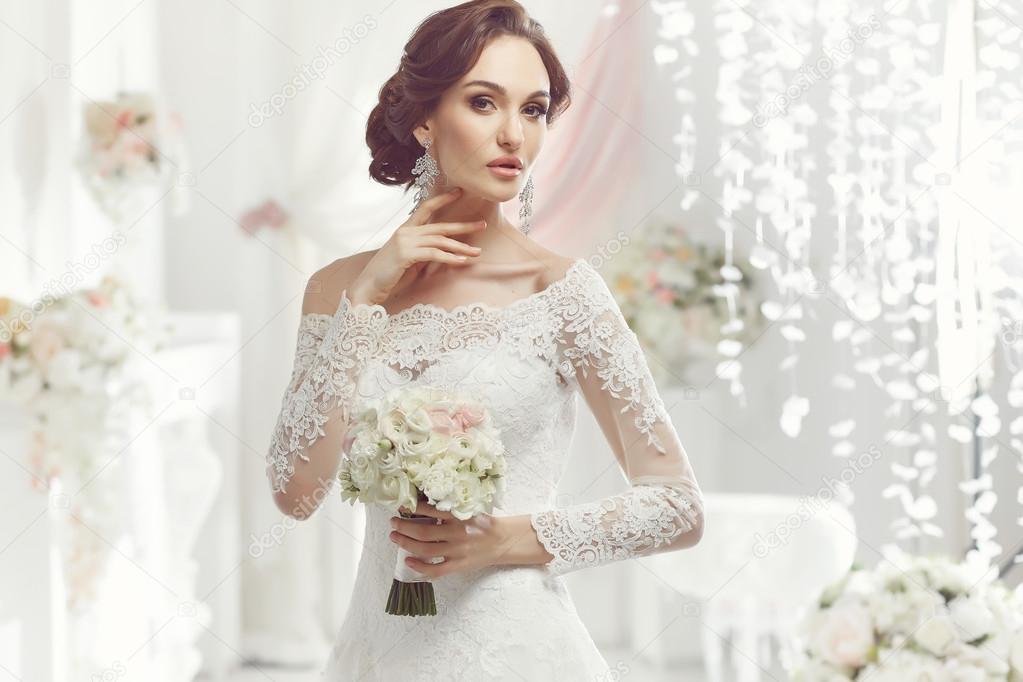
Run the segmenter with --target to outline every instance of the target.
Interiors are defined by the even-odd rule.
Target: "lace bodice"
[[[703,529],[703,498],[685,452],[655,386],[637,338],[628,327],[609,288],[588,261],[579,258],[547,288],[501,307],[479,301],[448,309],[422,302],[392,314],[377,304],[352,304],[345,291],[334,315],[307,313],[301,316],[293,372],[283,398],[267,459],[267,474],[274,492],[285,493],[297,480],[303,492],[313,489],[317,461],[328,462],[332,470],[339,458],[345,424],[364,401],[379,397],[395,386],[421,382],[471,391],[492,411],[506,447],[508,470],[504,494],[497,502],[497,513],[528,514],[540,541],[555,558],[542,568],[550,575],[694,544]],[[557,509],[553,504],[575,426],[576,396],[581,394],[593,412],[629,484],[622,493]],[[368,509],[368,533],[379,534],[381,553],[388,554],[388,512]]]

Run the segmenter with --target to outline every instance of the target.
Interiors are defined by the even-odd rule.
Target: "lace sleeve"
[[[372,307],[352,305],[345,290],[334,315],[308,312],[302,314],[299,325],[293,371],[285,391],[267,455],[266,474],[274,493],[285,493],[288,482],[300,472],[302,480],[301,493],[309,494],[332,480],[341,456],[341,444],[348,421],[358,370],[377,344],[385,318],[381,310]],[[304,467],[299,460],[313,465]]]
[[[658,393],[635,333],[629,328],[609,288],[599,274],[586,263],[579,286],[568,292],[571,297],[556,305],[555,313],[560,317],[559,372],[574,381],[596,418],[630,485],[627,491],[596,501],[536,512],[529,517],[541,543],[554,558],[545,565],[548,572],[556,575],[591,566],[691,546],[701,539],[703,527],[703,497],[686,453]]]

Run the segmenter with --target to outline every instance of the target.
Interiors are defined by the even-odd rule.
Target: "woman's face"
[[[434,192],[440,193],[451,187],[462,187],[467,198],[473,196],[496,202],[508,201],[519,193],[527,180],[544,141],[547,130],[546,113],[550,104],[548,75],[537,51],[527,40],[510,36],[500,36],[487,44],[473,68],[443,94],[434,113],[427,121],[428,130],[421,126],[415,130],[419,140],[432,139],[431,153],[440,167],[441,177]],[[517,173],[491,169],[488,164],[501,156],[517,156],[523,166]]]

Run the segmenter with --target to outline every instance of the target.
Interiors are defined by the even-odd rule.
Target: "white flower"
[[[1011,637],[1009,663],[1015,674],[1023,676],[1023,629],[1014,633]]]
[[[950,616],[956,627],[960,628],[962,639],[966,641],[971,641],[990,633],[994,624],[994,615],[989,607],[980,599],[971,596],[956,598],[949,603]]]
[[[414,508],[418,494],[416,488],[402,471],[396,475],[382,476],[371,490],[371,494],[376,502],[393,509],[403,506],[410,509]]]
[[[349,467],[352,482],[361,490],[370,490],[376,481],[379,474],[376,453],[359,450],[350,453],[349,458],[350,462]]]
[[[927,619],[914,633],[913,638],[918,644],[929,652],[937,656],[949,655],[960,641],[953,620],[945,614],[939,614]]]
[[[812,635],[809,647],[813,653],[825,662],[838,667],[860,667],[866,664],[868,655],[874,643],[873,625],[870,614],[861,603],[854,601],[839,601],[830,608],[819,613],[812,626]]]
[[[454,494],[459,477],[457,470],[446,462],[438,462],[429,468],[421,483],[421,487],[425,495],[433,501],[445,500]],[[437,508],[441,509],[441,503],[436,503]]]

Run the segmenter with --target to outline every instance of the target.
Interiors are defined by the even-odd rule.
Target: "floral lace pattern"
[[[505,306],[474,302],[447,309],[421,302],[391,315],[380,305],[351,304],[344,295],[336,315],[303,315],[295,364],[268,459],[268,476],[286,479],[294,475],[299,459],[308,461],[330,425],[395,387],[419,382],[468,390],[488,406],[502,435],[508,463],[504,495],[498,499],[495,514],[528,514],[538,537],[555,559],[543,566],[499,566],[435,579],[438,616],[414,619],[391,616],[382,611],[398,548],[388,540],[388,510],[366,508],[365,541],[351,604],[323,679],[392,679],[404,673],[425,679],[591,680],[611,672],[578,617],[560,573],[678,546],[702,526],[702,498],[665,408],[657,394],[635,335],[629,330],[605,282],[586,260],[580,259],[547,288]],[[555,509],[554,502],[572,441],[579,395],[585,396],[631,484],[624,492],[604,499]]]

